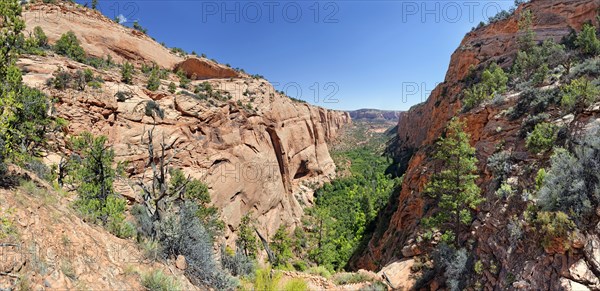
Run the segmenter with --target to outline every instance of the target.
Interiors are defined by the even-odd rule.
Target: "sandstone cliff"
[[[518,94],[508,95],[506,103],[501,106],[483,106],[466,113],[459,113],[462,106],[459,97],[471,65],[487,64],[493,61],[505,67],[511,64],[517,52],[516,39],[518,35],[517,16],[509,18],[483,27],[467,34],[457,50],[452,55],[445,81],[436,88],[426,102],[415,106],[399,116],[397,139],[392,149],[404,177],[402,190],[393,197],[384,212],[384,217],[364,251],[356,255],[350,266],[357,268],[379,269],[391,262],[421,254],[422,250],[415,246],[415,234],[419,221],[431,207],[421,193],[435,166],[431,157],[432,147],[452,116],[458,116],[465,119],[468,125],[466,129],[471,136],[471,143],[477,150],[481,177],[478,182],[490,199],[479,208],[479,214],[471,229],[476,241],[474,252],[478,256],[498,263],[500,270],[496,273],[485,270],[480,281],[489,289],[519,288],[532,289],[576,289],[582,287],[578,282],[584,282],[578,274],[592,274],[585,260],[580,261],[584,256],[596,258],[592,253],[599,234],[594,234],[578,246],[588,245],[585,252],[579,249],[564,255],[545,252],[535,248],[540,242],[528,241],[514,248],[507,247],[506,232],[507,218],[512,214],[521,214],[526,206],[522,204],[502,204],[490,195],[492,176],[486,166],[487,159],[495,150],[497,144],[501,143],[510,149],[517,164],[517,175],[523,175],[531,164],[541,163],[538,158],[527,152],[519,132],[522,120],[510,120],[501,113],[517,103]],[[550,38],[558,40],[570,33],[572,29],[579,30],[585,21],[595,22],[600,0],[569,0],[551,1],[535,0],[518,8],[515,15],[524,9],[530,9],[534,16],[533,28],[538,40]],[[595,109],[575,118],[577,122],[587,124],[597,121],[598,113]],[[522,186],[534,183],[513,177]],[[554,122],[560,123],[562,119],[558,117]],[[549,112],[552,117],[557,112]]]
[[[351,120],[347,113],[329,110],[293,101],[277,92],[267,80],[254,78],[202,58],[183,58],[174,54],[148,37],[111,21],[98,13],[68,4],[51,5],[35,4],[24,11],[28,29],[40,25],[48,35],[51,43],[68,30],[73,30],[88,54],[99,57],[110,55],[118,62],[129,61],[137,64],[154,62],[167,70],[181,69],[193,79],[189,91],[180,89],[173,95],[166,88],[171,81],[178,84],[179,80],[173,73],[163,81],[159,90],[152,92],[145,88],[147,77],[137,71],[132,85],[121,84],[119,67],[99,70],[57,55],[23,57],[18,63],[25,70],[24,82],[40,89],[56,99],[55,114],[68,120],[70,135],[85,131],[108,136],[120,161],[129,161],[128,173],[134,181],[143,175],[146,150],[142,137],[143,132],[155,127],[154,136],[173,142],[178,151],[173,166],[182,168],[186,173],[207,183],[214,203],[222,210],[222,216],[226,223],[228,238],[236,230],[242,216],[251,211],[258,220],[257,224],[265,235],[272,235],[281,224],[291,225],[299,222],[302,212],[301,203],[311,203],[312,195],[302,184],[328,180],[335,175],[335,167],[329,154],[327,143],[335,138],[341,128]],[[103,82],[98,89],[89,88],[84,91],[69,90],[61,91],[45,86],[45,81],[59,70],[72,74],[83,68],[90,68]],[[214,96],[209,97],[192,94],[193,88],[204,82],[211,84]],[[131,199],[137,199],[137,190],[122,182],[116,189]],[[146,105],[152,101],[159,105],[165,118],[146,114]],[[114,95],[119,92],[126,92],[130,98],[119,101]],[[57,162],[58,157],[52,154],[49,162]]]

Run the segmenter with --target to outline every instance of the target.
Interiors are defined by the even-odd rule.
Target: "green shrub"
[[[568,215],[560,211],[556,212],[539,211],[533,223],[537,228],[537,230],[542,236],[541,244],[545,249],[560,252],[562,253],[570,248],[572,231],[575,229],[575,224],[570,219]]]
[[[284,291],[308,291],[308,285],[303,279],[299,278],[295,278],[291,279],[287,282],[286,283],[283,288]]]
[[[176,92],[177,88],[174,82],[170,82],[170,83],[168,87],[169,92],[172,94],[174,94]]]
[[[141,26],[137,20],[133,23],[133,28],[138,31],[144,33],[142,34],[147,34],[147,29]]]
[[[191,81],[186,75],[184,71],[180,70],[178,70],[177,73],[176,73],[179,78],[179,87],[185,89],[187,89],[188,88]]]
[[[147,86],[147,90],[148,89],[152,91],[155,91],[159,89],[161,83],[159,78],[158,71],[153,69],[148,80]]]
[[[596,101],[600,93],[600,89],[594,84],[588,80],[584,77],[573,80],[571,83],[563,87],[562,90],[561,106],[566,110],[571,111],[577,108],[590,106],[592,104]]]
[[[256,271],[254,284],[254,290],[269,291],[279,291],[279,282],[281,278],[280,274],[272,271],[270,267],[263,269],[257,269]]]
[[[305,261],[299,260],[294,262],[293,261],[292,265],[296,271],[304,272],[305,271],[309,268],[308,267]]]
[[[492,155],[488,157],[487,165],[491,170],[495,177],[497,181],[505,180],[510,172],[511,164],[511,156],[510,152],[505,151],[501,151]]]
[[[38,47],[43,48],[47,48],[48,46],[48,39],[42,28],[39,26],[34,27],[33,36]]]
[[[122,82],[126,83],[127,84],[132,84],[134,69],[133,65],[128,62],[126,62],[122,65],[121,70],[122,79],[121,77]]]
[[[71,30],[61,36],[54,46],[54,50],[59,54],[66,56],[75,60],[79,62],[83,62],[86,60],[85,56],[85,52],[81,46],[79,41],[76,36]]]
[[[500,187],[496,192],[495,194],[500,198],[510,198],[514,193],[514,191],[510,185],[511,184],[503,183],[502,183]]]
[[[75,82],[76,89],[80,91],[84,91],[87,85],[87,82],[83,71],[79,70],[76,73],[74,78]]]
[[[528,136],[526,139],[526,145],[528,149],[534,153],[539,153],[544,152],[550,150],[553,146],[556,139],[557,130],[557,126],[550,123],[543,122],[536,125],[533,131]]]
[[[500,66],[493,62],[489,67],[484,70],[481,77],[482,81],[464,90],[464,97],[463,101],[464,105],[464,110],[467,111],[478,105],[482,102],[490,99],[497,94],[504,94],[507,88],[508,77]]]
[[[374,281],[372,277],[364,273],[338,273],[332,277],[334,284],[339,285],[355,284],[356,283],[367,282]]]
[[[166,275],[160,270],[154,270],[150,272],[142,275],[141,282],[146,289],[150,291],[162,291],[183,290],[180,284],[176,278]]]
[[[596,35],[596,28],[592,25],[588,23],[584,24],[581,32],[577,36],[574,44],[578,47],[582,54],[589,56],[597,56],[600,52],[600,42]]]
[[[310,267],[306,272],[306,273],[319,276],[326,278],[330,278],[331,277],[331,273],[326,267],[322,266],[312,266],[314,267]]]
[[[61,69],[59,69],[59,70],[55,77],[50,80],[50,82],[55,89],[62,90],[68,89],[73,78],[70,74],[66,72]]]
[[[283,267],[288,265],[290,260],[293,255],[291,249],[291,239],[288,234],[285,226],[283,225],[278,228],[278,229],[273,237],[271,242],[270,247],[275,257],[274,263],[276,267]]]

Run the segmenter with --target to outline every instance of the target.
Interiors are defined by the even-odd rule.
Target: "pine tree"
[[[258,250],[258,245],[257,241],[252,224],[251,213],[248,213],[242,218],[239,229],[238,233],[238,237],[236,241],[237,246],[242,249],[243,252],[246,257],[255,258]]]
[[[98,1],[99,0],[92,0],[91,4],[91,8],[93,9],[97,9]]]
[[[292,257],[292,252],[291,247],[292,241],[286,230],[286,227],[282,225],[278,229],[272,239],[270,246],[271,249],[275,255],[275,266],[285,266]]]
[[[20,69],[15,65],[19,48],[23,37],[22,32],[25,27],[24,21],[20,18],[21,14],[21,6],[18,0],[6,0],[0,2],[0,148],[0,163],[2,163],[6,157],[11,152],[13,141],[18,137],[14,137],[13,127],[16,120],[16,111],[22,106],[17,101],[19,95],[22,87],[22,77]]]
[[[481,191],[474,181],[479,177],[475,173],[477,169],[476,164],[475,149],[469,145],[469,135],[464,132],[464,124],[456,119],[453,119],[448,126],[445,137],[438,142],[435,157],[442,162],[442,170],[434,175],[426,187],[424,192],[437,199],[439,210],[433,217],[426,219],[425,224],[435,227],[439,227],[444,230],[448,239],[454,237],[455,246],[460,247],[459,236],[461,232],[462,225],[470,225],[472,218],[471,212],[484,200],[480,195]]]

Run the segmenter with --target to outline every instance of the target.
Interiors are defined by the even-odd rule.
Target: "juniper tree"
[[[446,136],[440,139],[437,144],[437,148],[434,157],[442,163],[442,170],[433,175],[424,192],[432,197],[436,198],[439,211],[431,217],[425,220],[425,224],[434,227],[439,227],[444,230],[447,238],[453,237],[456,248],[460,246],[459,236],[463,225],[470,225],[472,218],[472,212],[484,199],[480,196],[481,191],[474,181],[479,177],[475,173],[477,169],[476,164],[475,149],[469,145],[469,135],[464,132],[464,123],[454,118],[447,127]]]

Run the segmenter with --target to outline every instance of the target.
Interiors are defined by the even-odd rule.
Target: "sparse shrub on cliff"
[[[513,13],[505,10],[501,10],[495,15],[491,17],[489,17],[488,22],[489,23],[491,24],[502,20],[508,19],[512,14]]]
[[[492,155],[488,158],[487,165],[491,170],[496,180],[499,181],[505,180],[510,172],[511,164],[511,156],[510,152],[506,151],[501,151]]]
[[[359,283],[364,282],[368,282],[373,281],[373,278],[368,275],[364,273],[339,273],[332,276],[332,278],[333,282],[337,285],[343,285]]]
[[[161,82],[158,74],[159,74],[158,70],[152,70],[149,77],[147,85],[147,89],[152,90],[150,91],[155,91],[159,89]]]
[[[134,69],[133,65],[128,62],[126,62],[122,65],[121,70],[121,81],[124,83],[128,84],[132,84]]]
[[[48,39],[42,28],[40,26],[36,26],[34,29],[33,33],[33,37],[35,40],[37,46],[41,48],[48,48]]]
[[[118,102],[123,102],[127,100],[132,98],[133,96],[133,94],[131,92],[127,91],[119,91],[115,94],[115,98],[116,97]]]
[[[155,114],[162,119],[164,118],[164,111],[162,108],[161,109],[159,104],[152,100],[146,102],[145,111],[145,115],[150,117],[154,117]]]
[[[536,125],[533,131],[527,136],[526,141],[526,145],[529,150],[534,153],[539,153],[544,152],[549,150],[553,147],[556,137],[558,129],[556,125],[549,123],[543,122]]]
[[[466,276],[464,276],[467,270],[467,263],[469,259],[466,249],[462,248],[458,250],[447,245],[448,244],[441,243],[436,248],[433,254],[434,267],[437,273],[441,273],[443,269],[446,280],[446,284],[449,289],[453,291],[462,290],[464,287]]]
[[[533,131],[536,125],[542,122],[543,122],[549,118],[549,115],[545,113],[540,113],[542,114],[534,115],[529,115],[525,118],[523,120],[521,125],[521,129],[519,131],[519,136],[523,138],[526,138],[529,133]]]
[[[562,95],[561,101],[561,105],[565,110],[570,111],[583,108],[591,105],[597,100],[600,93],[600,89],[594,84],[584,77],[571,81],[571,83],[563,87],[561,91]]]
[[[184,89],[188,89],[189,85],[191,82],[191,81],[186,75],[184,71],[180,70],[179,69],[176,73],[179,78],[179,87]]]
[[[582,28],[581,32],[577,36],[576,41],[575,39],[575,44],[582,54],[586,56],[597,56],[600,52],[600,40],[598,40],[596,32],[596,28],[591,24],[585,23]]]
[[[76,36],[71,30],[61,36],[54,46],[54,50],[59,54],[66,56],[75,60],[79,62],[85,62],[86,58],[85,57],[85,52],[81,46],[79,41]]]
[[[170,82],[168,87],[168,91],[172,94],[174,94],[176,92],[177,88],[174,82]]]
[[[474,85],[464,91],[464,97],[463,101],[464,105],[464,110],[467,111],[473,108],[482,102],[490,99],[496,94],[503,94],[507,89],[508,76],[505,73],[502,68],[495,63],[492,63],[489,67],[484,70],[481,77],[481,82]]]
[[[62,69],[59,69],[59,70],[55,77],[49,80],[49,83],[56,89],[60,90],[64,90],[68,88],[73,78],[72,77],[68,72],[62,71]]]
[[[542,236],[541,243],[546,250],[546,251],[563,253],[570,248],[572,238],[572,234],[576,227],[567,214],[560,211],[554,212],[540,211],[535,214],[535,217],[531,223],[536,227],[538,233]]]
[[[133,27],[134,29],[144,34],[147,34],[147,29],[141,26],[137,20],[135,22],[134,20]]]

